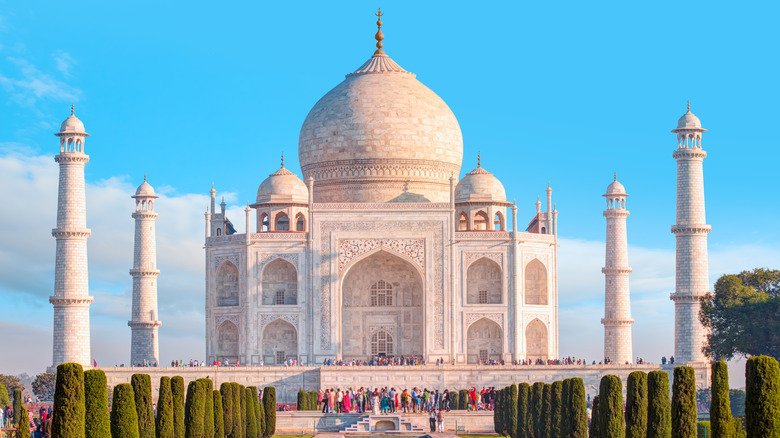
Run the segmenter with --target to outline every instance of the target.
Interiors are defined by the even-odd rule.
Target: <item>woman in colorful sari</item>
[[[383,391],[381,395],[381,401],[380,410],[382,414],[388,413],[389,409],[389,401],[388,396],[386,391]]]
[[[328,413],[334,413],[334,408],[336,395],[335,391],[331,389],[328,393]]]
[[[345,413],[349,413],[351,409],[352,404],[351,401],[351,391],[345,391],[343,398],[343,412]]]

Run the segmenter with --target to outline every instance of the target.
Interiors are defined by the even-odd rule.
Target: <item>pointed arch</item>
[[[298,333],[295,327],[291,323],[279,318],[264,326],[261,337],[259,348],[262,352],[264,362],[267,364],[273,364],[282,365],[289,358],[297,358],[298,352]]]
[[[218,268],[216,274],[216,305],[220,307],[225,306],[239,306],[239,270],[231,261],[224,261]]]
[[[538,259],[534,259],[526,265],[525,272],[525,304],[538,305],[547,305],[549,301],[547,274],[547,270],[543,263]]]
[[[467,332],[467,363],[471,364],[480,363],[484,363],[490,360],[501,360],[503,351],[503,331],[500,325],[490,319],[482,318],[469,325]]]
[[[223,359],[226,358],[234,360],[239,356],[239,331],[237,326],[231,321],[225,321],[217,328],[217,335],[216,356]]]
[[[472,263],[467,270],[467,293],[466,300],[467,304],[501,304],[502,300],[502,269],[496,262],[488,258],[484,257]]]
[[[293,264],[286,260],[278,258],[264,265],[261,272],[262,284],[262,305],[297,305],[297,270]]]
[[[275,231],[290,231],[290,220],[286,213],[280,211],[275,217]]]
[[[534,361],[538,359],[547,360],[548,356],[548,330],[545,324],[540,319],[536,318],[528,324],[525,331],[526,339],[526,358]]]
[[[493,222],[494,226],[493,229],[497,231],[505,231],[505,221],[502,212],[498,211],[496,211]]]
[[[480,211],[475,214],[474,219],[474,225],[472,229],[479,231],[488,230],[488,216],[484,211]]]
[[[259,233],[260,232],[267,232],[270,230],[269,215],[266,213],[262,213],[258,222]]]
[[[469,223],[468,216],[466,212],[462,212],[459,214],[458,221],[458,231],[468,231],[469,227]]]
[[[296,216],[295,223],[295,231],[302,232],[306,231],[306,226],[304,214],[299,212]]]

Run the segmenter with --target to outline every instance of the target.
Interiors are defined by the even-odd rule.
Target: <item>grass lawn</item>
[[[314,436],[312,435],[273,435],[274,438],[311,438]]]

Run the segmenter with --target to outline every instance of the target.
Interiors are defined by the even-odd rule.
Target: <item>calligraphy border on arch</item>
[[[502,329],[502,332],[505,328],[504,323],[504,315],[501,313],[466,313],[466,322],[465,326],[466,330],[475,322],[481,319],[485,318],[497,323]]]
[[[550,267],[550,254],[545,253],[523,252],[523,267],[525,267],[528,263],[534,259],[538,259],[545,265],[549,273]]]
[[[227,315],[220,315],[216,317],[215,322],[215,329],[218,329],[224,321],[229,321],[233,323],[240,331],[240,324],[241,314],[229,314]]]
[[[241,271],[240,255],[236,254],[232,254],[230,255],[217,255],[213,257],[214,263],[214,270],[218,269],[220,265],[226,261],[230,261],[235,267]]]
[[[342,273],[345,267],[349,264],[351,260],[376,248],[384,248],[396,252],[409,258],[420,267],[423,273],[425,273],[425,239],[340,239],[338,242],[338,267],[339,273]]]
[[[474,262],[482,258],[487,258],[494,261],[504,270],[503,257],[503,252],[489,252],[481,251],[479,252],[464,252],[464,266],[466,269]]]
[[[260,314],[260,333],[264,330],[267,325],[279,319],[288,322],[293,325],[297,332],[299,329],[299,315],[295,314]]]
[[[443,244],[443,233],[441,221],[399,221],[365,222],[345,222],[325,221],[320,224],[320,247],[319,251],[320,263],[320,303],[322,311],[320,322],[320,349],[330,348],[331,342],[331,328],[332,316],[330,312],[331,304],[332,285],[330,280],[332,276],[330,258],[337,248],[331,248],[331,232],[336,231],[405,231],[411,229],[428,229],[433,231],[433,251],[439,255],[433,257],[433,272],[446,278],[446,273],[443,272],[445,251],[442,250]],[[435,347],[444,348],[443,312],[444,294],[443,281],[433,281],[434,329],[434,341]]]

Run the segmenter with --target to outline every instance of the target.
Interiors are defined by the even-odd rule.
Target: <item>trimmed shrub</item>
[[[769,356],[754,356],[748,359],[746,366],[746,400],[745,409],[746,431],[748,437],[760,437],[775,438],[780,437],[780,368],[777,360]]]
[[[468,410],[469,398],[468,390],[463,389],[459,391],[457,410]]]
[[[264,406],[257,395],[257,390],[255,387],[255,398],[254,402],[255,404],[256,414],[258,433],[258,438],[263,438],[264,434],[265,427],[266,417]]]
[[[308,392],[309,400],[309,406],[311,411],[318,411],[317,407],[318,405],[317,401],[318,395],[318,391],[310,391]],[[449,393],[453,395],[454,392]]]
[[[241,435],[243,438],[247,438],[247,418],[246,395],[246,388],[242,385],[238,384],[239,398],[241,418]]]
[[[19,410],[20,417],[16,435],[16,438],[30,438],[30,425],[28,412],[23,402]]]
[[[459,397],[458,392],[456,391],[449,391],[448,395],[449,397],[449,405],[451,410],[455,410],[458,409]],[[316,403],[315,406],[316,408]]]
[[[557,381],[552,384],[551,391],[551,429],[550,438],[557,438],[561,435],[562,417],[562,405],[563,383],[562,381]]]
[[[247,422],[246,421],[247,426],[245,434],[246,438],[256,438],[258,434],[256,418],[255,402],[254,401],[257,397],[256,393],[254,392],[252,388],[245,388],[245,406]],[[298,393],[304,395],[304,404],[305,402],[305,394],[302,390]]]
[[[224,430],[224,420],[221,391],[217,390],[212,390],[212,397],[214,413],[214,438],[223,438],[226,436]]]
[[[275,434],[276,426],[276,394],[275,387],[271,386],[264,387],[263,396],[263,402],[265,414],[264,437],[269,438]]]
[[[723,360],[712,363],[711,388],[710,419],[712,434],[712,438],[734,438],[734,422],[731,413],[729,395],[728,366]]]
[[[543,438],[551,438],[552,416],[552,384],[544,384],[542,396],[542,411],[540,437]]]
[[[562,385],[561,404],[561,418],[559,426],[559,434],[557,438],[569,438],[568,431],[571,430],[571,379],[563,379]]]
[[[213,382],[207,378],[198,379],[204,386],[204,416],[203,429],[205,438],[212,438],[215,436],[214,431],[214,409],[212,391],[213,393]]]
[[[110,424],[107,389],[107,380],[104,371],[95,369],[84,372],[85,414],[85,438],[104,438],[110,436]]]
[[[19,424],[19,420],[21,417],[21,410],[23,406],[23,398],[21,389],[17,388],[13,392],[13,415],[12,424],[17,425]]]
[[[590,428],[588,435],[589,438],[602,438],[600,431],[599,399],[598,395],[594,396],[592,403]]]
[[[298,411],[302,411],[309,410],[308,403],[306,396],[306,394],[302,388],[298,390],[297,397],[297,409]]]
[[[157,413],[155,425],[156,438],[174,438],[174,426],[173,403],[171,385],[171,378],[163,376],[160,380],[157,404]]]
[[[131,384],[133,388],[137,413],[138,417],[139,431],[140,438],[155,438],[154,414],[153,407],[153,401],[151,393],[151,380],[149,375],[145,374],[133,374],[131,377]]]
[[[530,423],[534,438],[543,438],[542,432],[542,422],[541,418],[543,414],[543,397],[544,383],[540,382],[535,382],[532,387],[531,394],[530,419]]]
[[[243,393],[239,384],[235,382],[231,382],[231,394],[233,401],[233,428],[231,437],[236,438],[244,438],[244,421],[245,413],[242,408]]]
[[[57,368],[52,425],[52,436],[60,438],[85,438],[85,407],[84,384],[84,375],[82,366],[75,363],[62,363]]]
[[[669,380],[668,373],[663,371],[653,371],[648,374],[647,384],[648,386],[648,406],[647,429],[647,438],[671,438],[671,408],[669,396]]]
[[[568,427],[569,428],[567,438],[587,438],[588,430],[588,425],[586,395],[583,381],[580,377],[570,378],[570,401]]]
[[[711,425],[711,421],[699,421],[697,424],[697,438],[712,438]]]
[[[503,401],[505,390],[505,388],[497,390],[495,404],[493,413],[494,419],[494,428],[496,433],[500,436],[505,436],[504,429]]]
[[[174,436],[177,438],[184,438],[185,434],[184,411],[184,403],[185,399],[184,382],[183,378],[179,376],[171,377],[171,389],[173,410],[174,432]]]
[[[233,406],[232,387],[231,383],[226,382],[221,384],[220,391],[222,399],[223,413],[223,425],[225,437],[232,437],[233,421]]]
[[[131,384],[123,383],[115,386],[113,390],[111,421],[111,438],[139,438],[137,411],[135,405],[135,398]]]
[[[622,384],[619,377],[612,375],[608,375],[601,378],[599,393],[599,432],[601,436],[612,438],[621,438],[625,436],[625,427],[623,407]]]
[[[630,372],[627,382],[627,388],[625,414],[626,428],[625,438],[645,438],[647,433],[647,375],[641,371]]]
[[[697,415],[696,396],[695,373],[692,367],[681,366],[674,369],[674,377],[672,393],[671,413],[672,425],[672,438],[696,438],[696,433]]]
[[[185,406],[185,438],[203,438],[204,434],[205,395],[205,385],[199,380],[189,382]]]
[[[531,386],[527,383],[521,383],[518,387],[517,414],[517,427],[516,436],[519,438],[528,438],[530,435],[530,431],[528,421],[529,404],[531,395]]]

